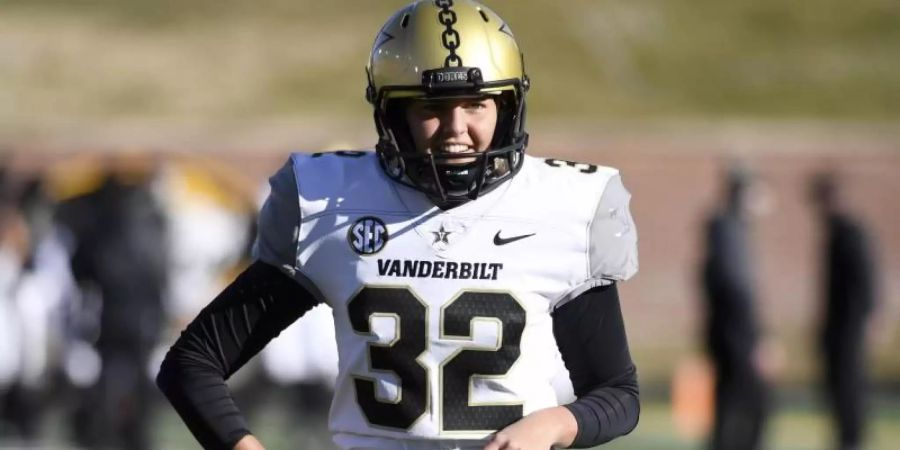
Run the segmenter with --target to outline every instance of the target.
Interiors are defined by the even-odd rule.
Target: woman
[[[158,383],[199,441],[206,448],[263,449],[249,430],[223,381],[290,323],[318,303],[326,302],[333,310],[340,361],[329,424],[336,443],[344,449],[547,449],[553,446],[594,447],[635,428],[639,412],[636,373],[628,349],[615,285],[637,272],[636,232],[628,207],[630,198],[615,168],[526,156],[525,97],[529,84],[515,40],[506,22],[487,8],[471,0],[420,1],[404,7],[388,20],[376,38],[369,61],[367,99],[373,104],[379,141],[374,152],[294,154],[270,180],[272,191],[262,210],[256,248],[257,260],[190,324],[163,362]],[[577,400],[558,406],[551,382],[560,352],[568,367]]]

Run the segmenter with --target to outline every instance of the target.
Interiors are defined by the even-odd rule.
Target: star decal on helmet
[[[378,49],[387,42],[395,38],[393,36],[385,31],[381,31],[377,37],[373,45],[373,49]]]

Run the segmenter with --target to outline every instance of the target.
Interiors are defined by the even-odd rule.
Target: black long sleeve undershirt
[[[590,289],[553,312],[555,338],[570,376],[577,399],[572,403],[564,406],[572,412],[578,424],[578,432],[571,448],[584,448],[596,446],[628,433],[636,427],[640,413],[639,394],[636,371],[629,352],[616,284]]]
[[[244,436],[250,433],[247,423],[235,404],[224,381],[284,329],[317,304],[311,294],[276,268],[261,262],[255,262],[194,319],[167,354],[156,381],[200,444],[207,449],[230,449]],[[628,432],[636,425],[639,411],[636,375],[628,350],[615,286],[592,289],[554,312],[554,329],[559,347],[568,368],[578,400],[566,406],[577,419],[579,431],[573,447],[591,447]]]
[[[157,377],[157,384],[169,400],[200,444],[206,449],[230,449],[244,436],[250,433],[246,421],[234,402],[225,381],[285,328],[317,304],[312,295],[273,266],[256,261],[247,269],[195,318],[172,347],[164,359]]]

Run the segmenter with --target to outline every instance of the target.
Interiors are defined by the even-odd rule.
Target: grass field
[[[770,450],[827,450],[834,447],[830,443],[832,428],[820,405],[806,393],[799,395],[793,394],[778,402],[767,430],[766,448]],[[261,409],[252,421],[252,428],[270,450],[334,450],[323,418],[296,417],[282,405],[270,403]],[[611,450],[699,450],[705,448],[704,438],[697,436],[690,437],[678,432],[673,422],[669,404],[663,397],[642,400],[642,412],[639,427],[629,435],[599,448]],[[900,398],[881,395],[873,403],[866,450],[893,450],[900,441]],[[195,449],[199,447],[175,413],[166,405],[162,405],[156,417],[153,435],[158,449],[163,450]],[[65,438],[64,425],[58,411],[50,415],[45,427],[47,431],[46,439],[38,446],[28,446],[0,439],[0,449],[51,449],[58,450],[72,448]]]
[[[779,0],[624,0],[551,2],[536,0],[496,0],[486,2],[508,19],[523,48],[534,88],[531,94],[532,119],[568,117],[649,119],[678,117],[723,118],[813,118],[835,120],[894,120],[900,117],[900,8],[896,2],[881,0],[790,2]],[[286,116],[369,117],[363,97],[363,69],[373,36],[390,13],[408,0],[356,1],[266,0],[255,2],[198,0],[186,1],[124,0],[0,0],[0,87],[0,101],[1,128],[71,121],[106,120],[155,121],[161,128],[172,121],[261,119]]]
[[[830,443],[832,427],[820,406],[804,399],[788,402],[780,402],[768,427],[767,440],[767,448],[774,450],[820,450],[834,448]],[[641,450],[683,450],[704,448],[705,442],[696,438],[687,438],[678,434],[673,423],[668,403],[659,401],[645,402],[639,427],[633,434],[601,448],[616,450],[632,449]],[[893,449],[900,438],[900,404],[895,400],[880,403],[873,409],[868,450],[886,450]]]
[[[820,450],[832,448],[829,444],[831,427],[820,406],[806,396],[779,402],[767,434],[768,448],[774,450]],[[672,420],[669,403],[662,399],[644,399],[640,425],[632,434],[599,448],[614,450],[692,450],[704,448],[703,439],[686,437],[679,434]],[[316,444],[326,440],[322,429],[324,424],[312,429],[299,423],[292,423],[285,411],[276,406],[261,412],[254,424],[256,431],[271,450],[291,450],[301,448],[305,450],[325,450],[333,447]],[[873,409],[868,450],[893,450],[900,441],[900,399],[881,396],[875,403]],[[158,435],[162,447],[169,449],[193,448],[189,435],[173,414],[166,414],[160,417]]]

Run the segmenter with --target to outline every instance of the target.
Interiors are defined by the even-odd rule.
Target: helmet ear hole
[[[402,154],[407,154],[415,152],[414,144],[406,117],[406,110],[409,104],[409,99],[392,99],[387,101],[385,108],[385,116],[386,124],[393,134],[398,148],[396,149]]]
[[[494,134],[491,144],[491,148],[499,148],[510,144],[513,138],[515,122],[517,111],[515,97],[512,92],[505,92],[495,98],[497,105],[498,116]]]

